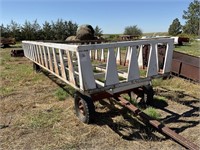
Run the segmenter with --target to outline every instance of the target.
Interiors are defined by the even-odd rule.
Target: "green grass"
[[[151,117],[158,120],[159,118],[160,120],[161,114],[157,112],[155,108],[151,107],[149,107],[143,111],[145,113]]]
[[[32,114],[28,115],[26,119],[25,118],[25,123],[30,127],[35,129],[38,128],[46,128],[51,127],[49,128],[53,127],[53,125],[57,122],[58,122],[62,119],[61,117],[62,109],[61,109],[55,108],[57,109],[51,109],[44,111],[40,111],[34,114]]]
[[[181,52],[195,56],[200,56],[200,41],[195,41],[191,42],[190,44],[188,44],[181,46],[175,46],[175,50]]]
[[[56,98],[60,101],[64,100],[69,96],[67,92],[63,89],[62,88],[58,88],[55,92],[54,94]]]

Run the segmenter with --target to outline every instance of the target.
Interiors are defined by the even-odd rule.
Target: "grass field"
[[[129,150],[136,149],[182,149],[181,146],[166,138],[142,123],[142,122],[128,111],[117,103],[106,100],[95,102],[95,106],[97,112],[94,124],[88,125],[81,123],[74,114],[74,108],[73,99],[69,94],[71,89],[66,86],[64,89],[59,86],[63,84],[61,81],[47,75],[43,72],[39,73],[35,73],[32,68],[32,63],[24,57],[10,57],[10,50],[17,47],[13,47],[0,50],[0,121],[0,147],[7,150],[18,149],[26,149],[33,150],[38,149],[47,150],[62,149],[60,150],[83,149],[99,150],[102,149],[125,149]],[[144,111],[159,119],[162,122],[193,142],[199,145],[200,135],[199,131],[200,127],[199,122],[199,94],[200,88],[199,84],[194,84],[179,78],[172,78],[167,80],[158,79],[153,81],[153,86],[156,94],[154,98],[156,105],[150,107]]]

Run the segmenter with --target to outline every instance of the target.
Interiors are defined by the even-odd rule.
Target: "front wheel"
[[[84,123],[88,124],[93,122],[95,113],[95,108],[93,102],[91,98],[85,95],[83,95],[80,93],[76,92],[74,96],[75,110],[76,115],[79,119],[81,121]]]

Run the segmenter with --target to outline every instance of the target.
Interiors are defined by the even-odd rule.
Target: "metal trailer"
[[[173,39],[169,38],[165,38],[163,39],[142,40],[134,41],[129,41],[108,43],[92,44],[70,44],[52,43],[32,41],[22,41],[22,44],[25,56],[31,60],[34,64],[35,69],[43,68],[60,79],[67,84],[73,87],[77,91],[74,96],[76,114],[81,121],[85,123],[89,123],[93,120],[95,112],[93,101],[100,100],[106,98],[113,97],[123,93],[127,93],[131,96],[133,92],[138,97],[142,98],[145,103],[152,103],[153,99],[153,89],[151,85],[151,80],[155,78],[166,76],[170,73],[174,46]],[[158,45],[161,43],[166,45],[165,60],[162,68],[159,67],[158,52]],[[143,48],[146,44],[150,46],[150,50],[147,67],[144,67],[143,58]]]

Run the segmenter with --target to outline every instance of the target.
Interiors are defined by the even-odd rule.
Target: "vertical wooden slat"
[[[174,46],[173,41],[170,41],[167,45],[165,56],[164,66],[163,69],[163,73],[171,72],[170,71],[171,69],[172,59]]]
[[[105,59],[104,49],[101,49],[101,61],[103,61],[104,63]]]
[[[44,62],[43,55],[42,48],[39,44],[39,49],[41,61],[41,63],[44,67]]]
[[[63,58],[63,53],[61,49],[59,49],[59,55],[60,61],[61,75],[64,79],[67,79],[66,75],[65,66]]]
[[[48,46],[47,48],[48,55],[49,67],[52,72],[53,70],[52,57],[52,53],[50,52],[50,48]]]
[[[38,58],[38,63],[41,64],[41,59],[39,51],[39,48],[38,47],[40,46],[36,45],[37,56]]]
[[[114,84],[119,83],[119,81],[117,69],[116,59],[114,51],[114,48],[109,48],[108,51],[107,65],[106,68],[105,81],[106,79],[105,83],[106,85],[110,85]]]
[[[133,80],[135,79],[139,79],[140,77],[139,69],[137,59],[137,50],[136,46],[132,46],[134,47],[131,47],[130,54],[130,59],[128,67],[128,72],[127,81]]]
[[[119,46],[117,49],[117,53],[116,60],[117,64],[121,65],[121,50]]]
[[[54,63],[55,73],[58,75],[60,75],[58,67],[58,62],[55,48],[52,48],[53,54]]]
[[[48,68],[49,69],[47,57],[46,48],[47,47],[43,46],[44,58],[46,68]]]
[[[95,52],[95,58],[93,59],[98,60],[98,49],[96,49]]]
[[[70,51],[66,51],[68,59],[68,63],[69,75],[69,80],[73,85],[77,84],[75,82],[75,77],[74,79],[75,76],[73,64],[72,60],[72,56]]]
[[[156,54],[156,44],[154,43],[152,43],[150,49],[149,60],[147,70],[147,77],[154,76],[152,75],[157,75],[158,73],[158,68]]]
[[[88,51],[84,51],[80,52],[78,50],[77,55],[78,63],[79,75],[80,89],[82,90],[95,89],[96,87],[95,81],[94,74],[92,70],[92,66]]]
[[[143,68],[143,45],[140,45],[139,50],[138,62],[139,68]]]

